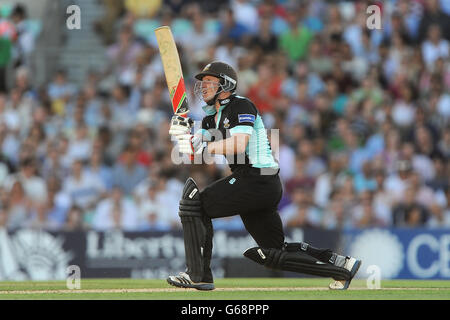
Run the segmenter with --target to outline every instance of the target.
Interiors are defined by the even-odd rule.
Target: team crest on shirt
[[[229,119],[227,118],[225,118],[223,122],[224,128],[227,129],[230,127]]]

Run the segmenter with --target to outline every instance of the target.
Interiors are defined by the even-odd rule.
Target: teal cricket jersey
[[[205,106],[203,108],[207,115],[203,119],[201,133],[208,140],[215,141],[228,138],[237,133],[242,133],[249,134],[250,138],[244,154],[240,155],[228,156],[227,160],[230,167],[231,171],[244,167],[279,169],[279,165],[274,159],[263,121],[255,105],[249,99],[233,94],[229,98],[221,100],[216,124],[215,117],[217,112],[214,106]]]

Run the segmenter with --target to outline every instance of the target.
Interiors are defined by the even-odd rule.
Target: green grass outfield
[[[347,291],[332,291],[328,289],[329,279],[294,278],[228,278],[215,280],[216,290],[207,292],[190,289],[180,289],[168,285],[165,280],[129,279],[81,279],[81,290],[68,290],[65,281],[27,282],[0,282],[0,300],[7,299],[18,299],[35,300],[54,299],[65,300],[100,299],[105,300],[118,299],[123,300],[127,299],[178,300],[212,299],[227,300],[318,300],[322,299],[333,300],[345,299],[372,300],[382,299],[387,300],[395,299],[420,300],[430,299],[437,300],[450,300],[450,281],[387,280],[381,282],[381,289],[375,290],[367,289],[365,280],[354,280]]]

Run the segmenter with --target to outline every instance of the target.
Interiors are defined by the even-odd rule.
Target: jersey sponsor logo
[[[227,130],[230,126],[229,119],[227,118],[225,118],[223,122],[225,130],[226,128]]]
[[[255,115],[249,114],[240,114],[239,113],[238,118],[239,123],[245,122],[249,122],[254,123],[255,119]]]

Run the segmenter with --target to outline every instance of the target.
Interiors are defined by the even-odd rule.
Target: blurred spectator
[[[112,170],[109,166],[104,163],[101,151],[99,150],[94,150],[91,155],[89,162],[85,167],[85,171],[88,176],[95,177],[94,179],[97,181],[101,181],[102,184],[107,191],[111,190],[113,184],[112,177]]]
[[[340,197],[340,193],[336,190],[330,194],[330,198],[326,208],[324,209],[323,213],[323,217],[322,226],[326,229],[342,230],[344,228],[348,228],[352,226],[348,221],[348,214],[346,210],[344,202]]]
[[[301,187],[306,189],[307,188],[311,188],[314,184],[314,179],[306,174],[306,164],[304,159],[300,158],[297,157],[295,161],[295,173],[293,177],[285,182],[286,189],[287,195],[291,195],[295,189]]]
[[[207,23],[204,12],[198,7],[194,7],[197,9],[192,12],[191,20],[192,18],[192,29],[185,34],[181,40],[184,49],[186,49],[186,54],[189,55],[196,56],[203,53],[207,50],[209,46],[213,45],[216,41],[218,37],[217,33],[208,29]]]
[[[280,214],[284,225],[288,227],[319,227],[322,222],[322,214],[320,210],[316,207],[314,205],[312,201],[312,192],[311,188],[306,188],[298,186],[292,191],[292,203],[281,210]]]
[[[98,205],[92,222],[92,226],[95,230],[104,231],[117,229],[127,231],[137,231],[139,226],[139,220],[138,209],[132,199],[125,197],[119,187],[115,186],[112,191],[109,197],[101,201]]]
[[[6,92],[7,88],[7,77],[6,79],[7,73],[7,67],[9,63],[11,60],[12,52],[11,54],[12,48],[12,40],[0,34],[0,49],[1,47],[0,54],[0,93],[5,92]]]
[[[279,140],[280,138],[279,153],[279,161],[280,167],[286,168],[284,170],[279,172],[280,177],[282,181],[286,181],[292,178],[295,174],[295,153],[285,142],[282,135],[280,135]]]
[[[47,147],[47,155],[44,160],[42,166],[42,175],[44,179],[48,179],[51,175],[61,178],[65,178],[68,174],[69,169],[62,160],[61,157],[60,151],[56,143],[50,143]]]
[[[364,162],[369,161],[369,155],[367,151],[362,144],[362,138],[355,129],[350,129],[345,132],[344,141],[346,145],[347,154],[349,158],[348,164],[348,168],[351,173],[355,174],[359,173]]]
[[[89,129],[96,129],[103,125],[105,121],[102,116],[101,112],[102,102],[98,95],[97,89],[94,86],[88,85],[83,88],[83,94],[85,101],[84,120]]]
[[[375,219],[378,221],[381,226],[388,227],[392,225],[392,219],[391,210],[394,198],[390,192],[386,190],[385,185],[385,181],[386,177],[385,170],[380,168],[375,170],[374,175],[376,183],[376,189],[373,196],[373,207]]]
[[[142,125],[147,128],[151,129],[152,132],[157,130],[162,122],[166,120],[166,116],[165,113],[157,109],[156,101],[154,101],[154,93],[151,91],[145,91],[142,96],[142,104],[137,114],[137,121],[138,125]]]
[[[88,134],[88,127],[84,124],[80,124],[75,130],[74,136],[69,143],[68,152],[67,150],[68,155],[67,156],[74,161],[79,160],[84,161],[88,160],[89,157],[92,152],[92,140]]]
[[[397,162],[396,169],[396,174],[391,175],[385,180],[385,184],[384,188],[397,200],[401,199],[404,195],[404,193],[407,188],[411,178],[412,174],[412,165],[410,161],[406,160],[401,160]]]
[[[448,163],[446,163],[443,157],[435,155],[432,159],[431,159],[435,175],[434,175],[433,179],[427,181],[426,184],[427,185],[432,188],[435,192],[439,192],[444,190],[450,183],[448,180]]]
[[[338,190],[339,190],[340,197],[342,198],[345,211],[347,214],[346,220],[347,219],[351,220],[351,218],[347,212],[351,212],[354,208],[355,206],[359,204],[359,202],[358,195],[355,193],[354,182],[351,176],[350,175],[346,175],[342,182],[342,185],[340,185]]]
[[[83,222],[83,211],[80,207],[74,206],[72,206],[69,210],[67,214],[67,219],[62,227],[62,230],[71,232],[78,231],[82,231],[86,229]]]
[[[54,225],[53,221],[49,220],[48,216],[47,203],[38,203],[30,209],[30,216],[21,227],[30,228],[49,230],[55,229],[55,225]]]
[[[352,213],[352,226],[358,228],[374,227],[383,226],[383,221],[378,221],[373,205],[372,197],[373,195],[370,190],[363,190],[359,195],[358,200],[359,198],[359,203],[353,208]]]
[[[16,180],[11,187],[6,199],[7,201],[7,227],[10,229],[16,229],[22,227],[24,227],[29,215],[30,205],[30,201],[27,197],[21,182]]]
[[[271,62],[265,62],[267,63],[260,64],[257,69],[258,71],[258,82],[254,83],[249,89],[247,94],[250,100],[251,99],[258,109],[262,114],[273,111],[276,100],[280,98],[281,90],[282,78],[277,75],[274,69],[274,66],[269,63]]]
[[[428,212],[437,216],[441,214],[442,209],[439,204],[438,200],[435,193],[431,188],[426,185],[422,183],[420,176],[416,173],[414,173],[411,178],[410,187],[415,193],[416,197],[415,198],[416,202],[426,208]]]
[[[139,225],[141,231],[166,231],[171,229],[171,225],[167,218],[169,215],[167,204],[163,203],[158,195],[158,191],[162,191],[157,183],[148,185],[147,193],[144,198],[139,205],[140,221]]]
[[[237,43],[241,41],[244,36],[251,31],[243,24],[235,20],[234,13],[232,9],[225,9],[220,12],[221,18],[219,29],[219,36],[221,40],[229,39],[233,42]]]
[[[72,203],[84,209],[87,209],[95,205],[103,196],[105,192],[105,186],[99,177],[90,173],[90,172],[83,169],[83,163],[80,159],[73,162],[71,175],[69,176],[64,184],[64,192],[70,196]]]
[[[314,72],[310,71],[308,63],[304,60],[300,60],[293,66],[293,76],[283,80],[282,87],[282,92],[296,101],[301,107],[305,108],[309,112],[311,112],[313,108],[313,103],[312,99],[315,95],[324,90],[324,84],[322,80],[319,75]]]
[[[289,30],[284,33],[280,35],[280,48],[287,54],[291,61],[296,61],[305,58],[308,52],[308,48],[312,39],[313,39],[313,34],[307,28],[300,25],[298,17],[296,12],[289,12],[287,17],[287,21],[289,24]]]
[[[304,168],[306,176],[310,177],[310,178],[314,179],[326,170],[326,166],[325,163],[321,157],[315,153],[313,146],[313,142],[307,139],[303,139],[305,140],[299,142],[298,147],[297,157],[303,159],[305,167]]]
[[[160,204],[165,206],[167,214],[164,217],[163,222],[170,224],[172,229],[181,229],[181,222],[179,218],[178,213],[179,198],[181,197],[182,191],[183,186],[181,182],[177,183],[171,179],[168,179],[164,173],[161,173],[156,180],[158,191],[158,195],[157,197]],[[199,179],[196,180],[201,183]]]
[[[127,72],[141,51],[142,47],[134,38],[133,31],[129,26],[125,26],[119,31],[118,40],[109,47],[106,53],[109,60],[110,65],[109,67],[111,72],[116,76],[120,78]]]
[[[75,92],[75,87],[73,84],[69,83],[67,79],[67,75],[65,70],[58,70],[55,74],[53,81],[48,85],[48,89],[47,93],[49,97],[53,100],[62,99],[67,101],[74,96]],[[54,112],[59,113],[64,110],[54,110]]]
[[[4,206],[0,203],[0,229],[7,227],[7,225],[8,215]]]
[[[118,163],[114,166],[112,175],[113,185],[117,186],[126,195],[131,194],[133,190],[147,175],[147,171],[142,165],[137,162],[137,150],[130,145],[128,145],[124,150],[121,157],[122,161]]]
[[[245,26],[251,33],[256,33],[259,23],[259,18],[257,8],[253,5],[249,3],[249,0],[231,0],[230,6],[233,11],[233,15],[236,22],[241,24]]]
[[[101,34],[105,44],[108,45],[112,43],[115,39],[114,35],[115,23],[120,16],[124,13],[125,3],[123,0],[102,0],[105,10],[104,16],[98,21],[95,24],[97,32]]]
[[[427,41],[423,42],[422,47],[422,53],[425,62],[430,69],[432,68],[436,60],[440,58],[445,58],[449,57],[450,53],[449,41],[442,38],[441,34],[441,30],[439,25],[433,24],[428,29],[428,34]],[[450,15],[448,18],[450,19]]]
[[[424,226],[428,218],[429,213],[426,208],[422,205],[415,201],[416,193],[413,188],[409,188],[405,190],[404,198],[397,204],[393,208],[393,225],[397,227],[417,227]]]
[[[214,60],[222,61],[234,67],[238,65],[239,58],[245,54],[245,50],[240,46],[236,45],[236,42],[228,38],[226,38],[221,41],[215,49],[214,56]]]
[[[376,190],[377,184],[373,174],[372,165],[370,162],[364,162],[362,166],[362,169],[360,173],[356,174],[355,178],[354,179],[355,189],[357,193],[365,192],[366,191],[374,191]]]
[[[271,28],[272,24],[272,20],[269,16],[264,16],[259,19],[259,26],[257,30],[257,34],[252,37],[251,43],[257,50],[261,51],[260,54],[270,54],[278,49],[278,38],[273,32]]]
[[[438,141],[437,147],[439,151],[446,159],[449,159],[450,157],[450,128],[446,128],[448,129],[445,129],[442,135],[442,139]]]
[[[317,37],[312,40],[310,44],[308,54],[308,58],[309,70],[323,76],[327,75],[331,72],[333,67],[332,63],[332,59],[326,54],[326,50],[322,44],[324,40]]]
[[[136,116],[136,112],[138,108],[140,101],[140,95],[136,90],[131,93],[128,87],[118,84],[113,88],[112,93],[112,97],[109,103],[112,112],[111,125],[114,129],[119,130],[126,130],[131,128],[135,124]]]
[[[32,108],[32,101],[28,98],[23,95],[21,91],[17,88],[12,88],[9,95],[10,99],[6,101],[5,105],[4,116],[4,121],[7,126],[12,132],[16,132],[20,134],[26,134],[24,129],[30,126],[31,121],[30,117]]]
[[[9,170],[6,164],[2,162],[0,162],[0,186],[1,188],[9,172]]]
[[[69,209],[72,203],[70,196],[62,190],[61,182],[59,178],[54,176],[50,176],[47,180],[48,197],[47,202],[48,218],[52,223],[53,228],[57,229],[61,228],[64,224],[66,220]]]
[[[329,166],[328,170],[319,175],[317,179],[315,184],[314,195],[314,200],[315,204],[321,208],[326,208],[328,205],[331,198],[332,193],[343,183],[346,173],[345,172],[345,159],[343,155],[339,154],[333,154],[329,161]]]
[[[437,212],[432,215],[428,221],[428,226],[431,227],[436,227],[449,228],[450,226],[450,210],[449,206],[450,202],[450,187],[447,185],[445,188],[445,198],[444,200],[446,209]]]
[[[8,18],[8,14],[2,13],[2,17],[0,17],[0,93],[6,92],[7,88],[7,84],[6,73],[8,65],[13,57],[13,46],[17,39],[17,31],[15,26],[13,22]]]
[[[450,26],[449,18],[448,14],[444,13],[441,8],[439,0],[424,0],[424,11],[422,17],[420,21],[418,33],[418,41],[423,42],[429,31],[431,24],[437,24],[443,32],[448,41],[450,38],[450,34],[449,30]]]
[[[7,189],[11,189],[15,182],[20,182],[27,197],[32,201],[38,203],[46,201],[47,197],[47,190],[45,182],[41,177],[37,175],[37,163],[34,159],[30,158],[25,158],[20,164],[20,172],[11,174],[6,178],[5,186]]]
[[[137,162],[143,166],[146,167],[150,166],[152,161],[152,155],[147,151],[149,147],[147,139],[148,133],[147,129],[143,126],[138,126],[129,133],[128,139],[128,143],[130,147],[136,150]]]
[[[18,38],[17,36],[15,58],[14,66],[17,67],[24,65],[30,66],[30,55],[34,49],[35,41],[35,35],[30,28],[27,23],[27,12],[26,7],[21,4],[17,4],[13,9],[11,15],[11,19],[16,27]]]
[[[61,115],[66,112],[65,108],[65,104],[73,97],[76,92],[75,86],[68,82],[67,75],[65,70],[60,70],[56,72],[56,73],[52,82],[48,85],[48,89],[47,94],[52,99],[53,103],[52,110],[56,113]]]

